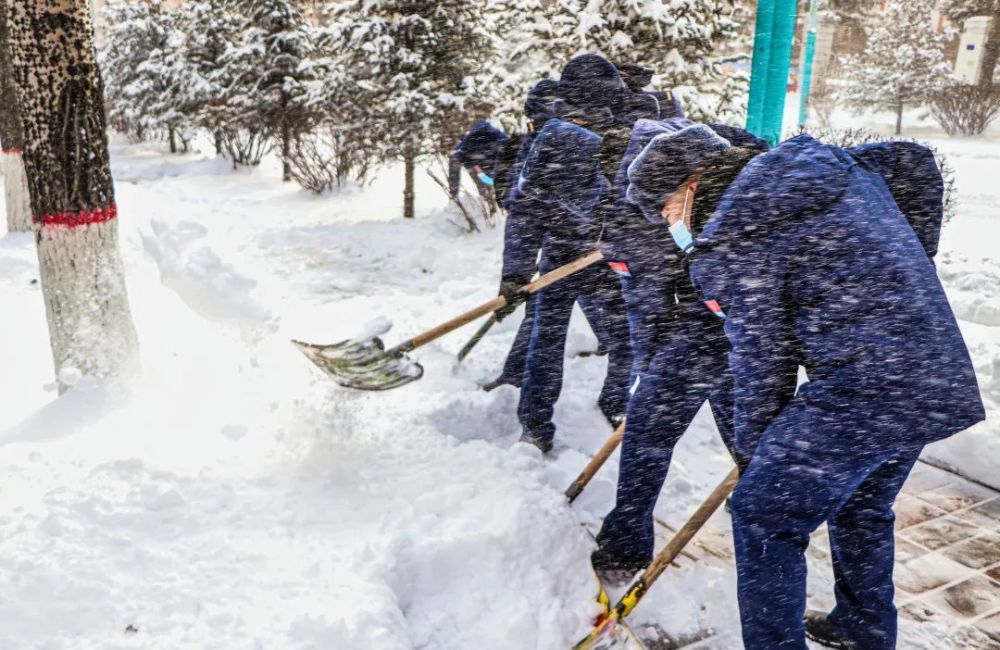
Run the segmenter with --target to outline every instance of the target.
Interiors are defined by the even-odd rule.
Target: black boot
[[[536,437],[525,431],[522,435],[519,441],[523,443],[531,444],[540,450],[544,456],[553,450],[553,444],[552,440],[544,439]]]
[[[611,588],[620,588],[628,585],[639,572],[645,569],[649,562],[645,559],[625,558],[611,553],[605,549],[598,547],[591,555],[591,562],[594,571],[602,585]]]
[[[839,650],[860,650],[859,646],[844,638],[834,623],[830,621],[827,613],[816,610],[807,610],[803,619],[807,638],[828,648]]]

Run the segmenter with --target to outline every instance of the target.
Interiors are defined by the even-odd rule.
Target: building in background
[[[992,16],[975,16],[965,20],[959,43],[954,70],[955,78],[963,83],[972,85],[980,82],[987,42],[993,22],[999,18]]]

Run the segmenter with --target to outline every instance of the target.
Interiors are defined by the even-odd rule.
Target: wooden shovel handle
[[[600,468],[612,454],[622,441],[626,425],[623,421],[599,450],[577,478],[566,490],[565,494],[570,504],[577,498]]]
[[[399,348],[407,351],[420,347],[482,316],[490,313],[506,305],[507,301],[502,295],[485,303],[411,339]],[[520,293],[531,294],[602,260],[603,256],[600,251],[595,251],[587,255],[556,269],[519,289]]]
[[[677,532],[644,572],[642,578],[648,588],[678,556],[711,516],[722,504],[734,489],[739,479],[739,468],[734,468]]]

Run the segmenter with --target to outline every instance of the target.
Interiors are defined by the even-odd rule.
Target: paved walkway
[[[964,644],[955,647],[1000,650],[1000,493],[967,481],[955,475],[921,463],[905,486],[895,508],[897,515],[897,563],[895,578],[902,615],[916,622],[935,620],[946,623]]]
[[[1000,493],[973,483],[956,475],[920,462],[914,469],[895,505],[896,519],[896,565],[895,569],[896,601],[902,620],[901,625],[934,622],[948,628],[955,650],[1000,650]],[[814,534],[810,548],[811,568],[822,562],[823,570],[829,571],[829,545],[825,526]]]
[[[932,622],[947,628],[952,644],[940,650],[1000,650],[1000,493],[921,462],[915,468],[895,505],[897,537],[895,579],[902,627]],[[731,565],[733,561],[731,534],[719,513],[695,539],[684,557],[677,559],[681,568],[696,562]],[[813,535],[808,554],[810,566],[810,607],[832,608],[832,574],[829,561],[829,545],[825,525]],[[639,634],[648,650],[672,650],[678,648],[714,648],[710,632],[693,639],[675,640],[654,629]],[[661,521],[658,527],[658,548],[669,536],[671,528]]]

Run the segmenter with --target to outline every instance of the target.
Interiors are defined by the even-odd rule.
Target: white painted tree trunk
[[[5,151],[0,154],[0,167],[3,171],[8,232],[29,232],[32,228],[30,197],[25,170],[21,153],[14,151]]]
[[[103,87],[94,49],[91,9],[87,0],[0,0],[0,9],[4,9],[7,57],[23,133],[24,166],[27,173],[41,280],[56,374],[61,391],[76,384],[82,376],[99,380],[126,373],[136,367],[137,335],[131,319],[118,244],[117,216],[104,117]]]
[[[81,376],[106,377],[122,373],[129,374],[136,369],[137,336],[131,318],[118,244],[117,218],[106,221],[71,227],[61,225],[43,224],[37,227],[37,253],[57,378],[61,389],[72,387]]]

